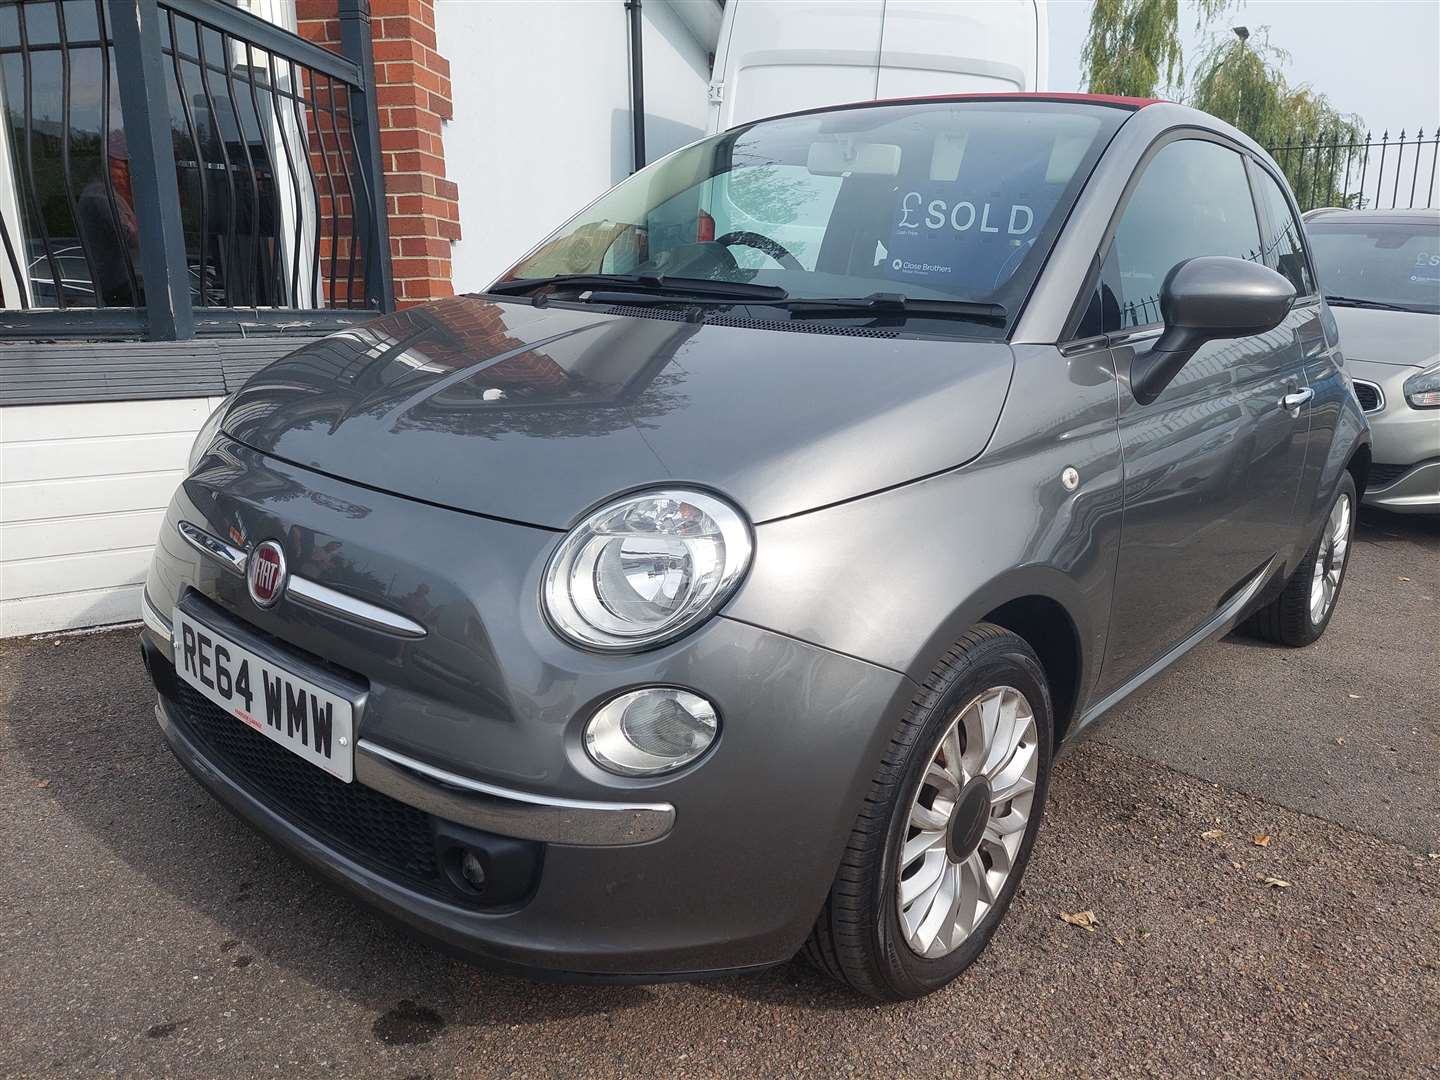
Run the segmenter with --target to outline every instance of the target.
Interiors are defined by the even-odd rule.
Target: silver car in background
[[[1326,208],[1304,215],[1320,284],[1339,325],[1346,366],[1373,431],[1373,458],[1363,503],[1399,513],[1440,513],[1440,210],[1350,210]]]

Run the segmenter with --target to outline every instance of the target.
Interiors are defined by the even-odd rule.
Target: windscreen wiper
[[[1413,311],[1414,309],[1398,304],[1378,300],[1326,294],[1324,299],[1331,305],[1393,311]]]
[[[701,303],[706,301],[781,307],[796,317],[865,317],[891,314],[1003,324],[1007,318],[1006,308],[996,303],[912,298],[898,293],[875,293],[858,297],[793,297],[782,287],[749,283],[654,274],[573,274],[519,279],[498,283],[488,290],[491,294],[546,295],[555,290],[578,291],[580,298],[608,304],[637,304],[661,301]]]
[[[899,293],[874,293],[864,297],[812,297],[788,299],[778,303],[794,315],[805,316],[836,317],[897,314],[902,315],[1004,324],[1007,317],[1006,309],[997,303],[911,298]]]
[[[788,293],[783,288],[749,283],[654,274],[571,274],[537,278],[522,278],[498,283],[487,290],[493,294],[527,294],[541,289],[575,291],[604,290],[606,302],[644,302],[626,297],[611,297],[609,293],[641,294],[650,297],[660,296],[685,298],[733,300],[737,302],[773,302],[786,300]]]

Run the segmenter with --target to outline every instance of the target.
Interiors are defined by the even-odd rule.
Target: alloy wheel
[[[1346,562],[1351,524],[1351,502],[1348,494],[1342,493],[1333,507],[1323,533],[1313,570],[1309,609],[1312,624],[1320,624],[1330,610],[1339,587]]]
[[[988,689],[967,703],[950,723],[931,756],[912,802],[898,868],[897,897],[901,929],[909,949],[928,960],[945,956],[963,943],[997,902],[1013,868],[1031,818],[1040,761],[1037,727],[1030,703],[1020,691],[1004,685]]]

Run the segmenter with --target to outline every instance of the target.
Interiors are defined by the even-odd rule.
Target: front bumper
[[[436,817],[482,831],[524,840],[584,846],[613,846],[642,843],[662,838],[672,828],[676,811],[670,803],[599,801],[553,798],[489,784],[430,765],[365,739],[359,739],[354,749],[354,771],[357,782]],[[174,642],[169,618],[142,593],[142,621],[150,636],[141,646],[160,695],[157,716],[176,695],[166,690],[173,685]],[[288,661],[279,650],[252,640],[250,645],[283,665]],[[232,637],[246,637],[243,625],[224,618],[221,628]],[[157,672],[156,664],[169,665],[169,671]],[[214,613],[201,617],[215,623]]]
[[[1440,513],[1440,458],[1413,466],[1382,486],[1367,486],[1363,500],[1363,504],[1397,513]],[[1440,425],[1440,415],[1436,415],[1436,423]]]
[[[1352,359],[1346,363],[1353,379],[1370,383],[1379,402],[1379,408],[1367,413],[1372,435],[1373,474],[1363,498],[1363,504],[1401,513],[1428,513],[1440,511],[1440,409],[1413,409],[1404,397],[1404,382],[1422,368],[1416,366]]]
[[[431,937],[505,967],[567,975],[646,980],[748,969],[784,961],[800,947],[822,903],[870,780],[914,686],[894,672],[720,615],[682,641],[636,656],[597,656],[568,647],[547,630],[535,602],[537,578],[557,534],[461,515],[357,488],[231,446],[224,482],[209,482],[203,465],[175,496],[146,586],[145,636],[163,660],[169,654],[168,611],[193,603],[249,646],[358,673],[367,683],[357,728],[356,782],[419,812],[439,830],[460,826],[539,846],[539,877],[524,902],[493,910],[428,893],[294,819],[190,729],[177,701],[162,698],[159,721],[176,756],[223,804],[312,867]],[[603,774],[583,755],[579,729],[597,705],[619,691],[654,684],[691,687],[717,703],[722,733],[707,757],[670,778],[642,782]],[[415,618],[429,631],[423,638],[402,639],[287,599],[265,611],[248,602],[242,579],[179,538],[181,519],[241,543],[280,538],[295,573]],[[421,584],[427,603],[412,602]]]

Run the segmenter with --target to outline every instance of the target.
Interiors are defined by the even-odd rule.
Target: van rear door
[[[726,8],[711,86],[710,129],[711,133],[763,117],[840,103],[869,100],[875,96],[875,78],[879,62],[885,0],[854,0],[844,3],[783,2],[768,3],[751,0],[731,0]]]
[[[844,2],[729,0],[721,28],[710,91],[709,131],[714,132],[764,117],[812,108],[884,98],[969,93],[1030,91],[1043,88],[1048,32],[1044,0],[1003,0],[982,4],[942,4],[929,0],[848,0]]]
[[[888,0],[884,8],[882,45],[874,97],[887,98],[962,93],[1009,93],[1040,89],[1035,73],[1042,70],[1038,50],[1042,38],[1038,24],[1040,8],[1029,0],[982,4],[937,4],[923,0]]]

